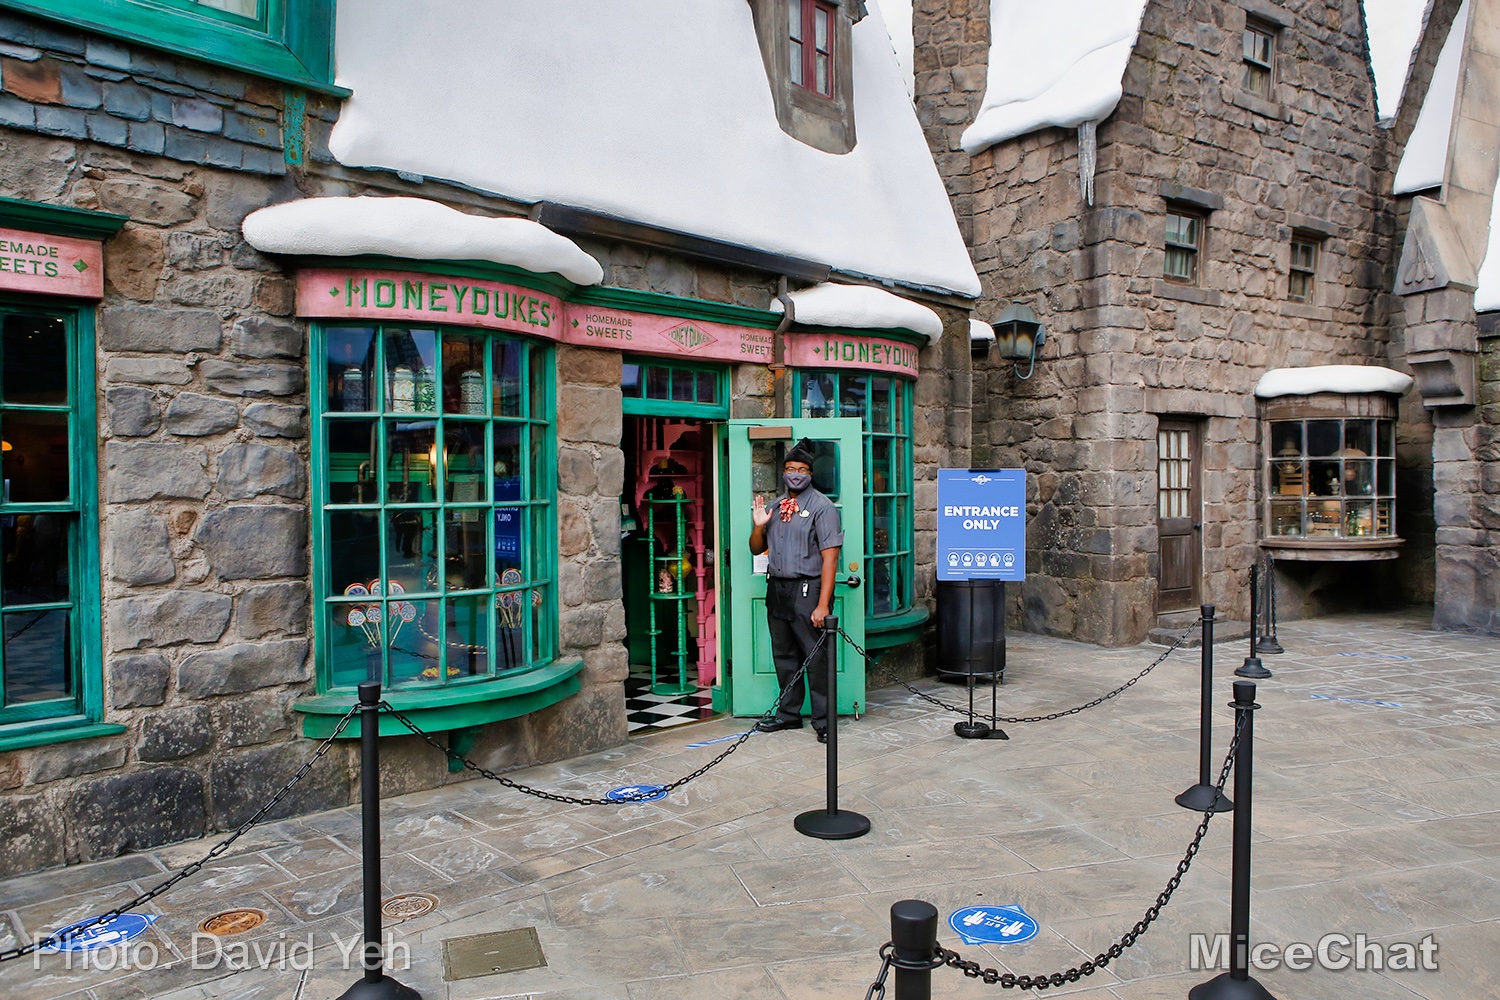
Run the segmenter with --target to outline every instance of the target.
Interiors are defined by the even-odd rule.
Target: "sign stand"
[[[955,723],[953,728],[956,735],[966,739],[984,739],[1009,740],[1008,735],[1002,730],[983,722],[976,721],[974,709],[974,674],[970,673],[967,677],[968,699],[969,703],[968,720]],[[991,674],[992,704],[990,716],[993,720],[997,715],[997,694],[1000,675],[998,671]]]

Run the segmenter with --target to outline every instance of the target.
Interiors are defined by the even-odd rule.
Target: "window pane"
[[[1344,459],[1344,493],[1348,496],[1372,496],[1374,491],[1374,464],[1373,460],[1355,459]]]
[[[870,411],[867,426],[870,431],[881,433],[891,432],[891,380],[887,378],[871,378],[871,387]]]
[[[417,593],[433,590],[440,581],[437,529],[437,512],[432,509],[403,509],[384,512],[386,571],[383,575],[385,590],[398,583],[404,593]]]
[[[387,411],[401,413],[421,412],[431,413],[437,410],[436,387],[436,332],[431,330],[387,331],[385,357],[387,369]]]
[[[802,379],[802,400],[801,409],[802,415],[812,417],[829,417],[834,415],[835,378],[831,375],[817,374],[803,374]]]
[[[60,318],[32,315],[8,315],[3,317],[4,328],[3,341],[3,401],[8,404],[67,405],[69,401],[68,388],[68,343],[64,321]]]
[[[829,51],[830,25],[830,13],[825,9],[818,7],[814,7],[814,43],[817,51],[825,53]]]
[[[642,365],[626,363],[622,365],[622,393],[625,397],[636,398],[641,397],[640,373]]]
[[[1269,70],[1256,64],[1247,62],[1244,68],[1243,88],[1250,92],[1269,98],[1271,89],[1271,76]]]
[[[889,438],[875,436],[871,441],[870,456],[870,468],[865,471],[868,485],[867,492],[874,493],[891,493],[894,489],[892,470],[893,441]]]
[[[830,71],[830,57],[820,52],[815,55],[815,67],[816,75],[815,88],[818,93],[831,96]]]
[[[494,497],[496,501],[504,501],[524,499],[521,442],[521,426],[513,424],[495,424],[492,430],[493,444],[493,459]]]
[[[361,597],[368,594],[370,583],[379,581],[380,552],[379,515],[372,511],[332,511],[327,514],[327,537],[325,541],[331,594]]]
[[[70,497],[69,415],[61,412],[6,410],[0,417],[0,434],[6,447],[3,453],[4,501],[14,503],[67,501]]]
[[[496,661],[499,669],[515,668],[527,664],[525,606],[528,598],[526,590],[510,590],[497,594],[494,601],[497,621],[496,634]]]
[[[530,626],[529,631],[530,648],[529,653],[533,662],[550,659],[552,651],[550,626],[547,624],[551,621],[550,604],[550,586],[529,591],[527,599],[530,605]]]
[[[1342,483],[1340,462],[1336,460],[1330,461],[1309,461],[1309,492],[1313,495],[1325,497],[1337,497],[1342,495]]]
[[[869,578],[869,585],[871,589],[871,611],[875,613],[888,613],[896,608],[895,578],[893,573],[894,559],[872,559],[868,560]]]
[[[1362,537],[1374,535],[1374,505],[1369,501],[1352,501],[1346,504],[1343,531],[1344,537]]]
[[[650,399],[665,400],[670,399],[670,369],[659,366],[648,366],[646,370],[647,378],[645,396]]]
[[[528,499],[537,499],[543,496],[543,486],[547,481],[546,473],[553,459],[546,445],[546,435],[541,427],[533,425],[528,428],[529,447],[531,461],[526,480],[522,485],[522,494]]]
[[[335,412],[358,412],[376,410],[374,392],[378,378],[377,360],[374,351],[375,338],[373,329],[361,328],[336,328],[327,331],[325,349],[327,365],[327,386],[326,409]]]
[[[1315,245],[1307,242],[1295,241],[1291,244],[1291,264],[1293,268],[1310,271],[1314,269],[1315,253]]]
[[[1166,248],[1164,270],[1165,276],[1187,280],[1192,280],[1195,275],[1195,256],[1192,251],[1170,246]]]
[[[1307,454],[1311,456],[1331,456],[1336,454],[1342,443],[1342,431],[1341,422],[1336,420],[1316,420],[1307,422]]]
[[[251,19],[259,19],[261,0],[192,0],[199,5]]]
[[[386,497],[388,502],[395,503],[430,502],[436,499],[434,488],[436,453],[435,424],[431,421],[401,421],[387,420],[386,425],[387,462],[386,467]]]
[[[71,635],[68,610],[8,613],[3,615],[4,643],[4,701],[8,705],[72,697],[71,659]]]
[[[70,600],[70,539],[73,517],[69,514],[18,514],[4,518],[6,525],[0,528],[0,535],[3,539],[3,604],[8,607],[19,605]]]
[[[696,394],[698,403],[719,404],[719,378],[715,373],[703,371],[697,373],[697,385]]]
[[[1297,501],[1272,500],[1270,506],[1271,522],[1269,530],[1273,536],[1298,536],[1302,534],[1301,513],[1301,504]]]
[[[1373,421],[1360,419],[1349,419],[1344,421],[1344,454],[1362,457],[1374,454],[1374,444]]]
[[[867,377],[844,374],[840,379],[840,416],[864,418],[867,390]]]
[[[1377,501],[1376,508],[1376,535],[1391,536],[1395,535],[1394,514],[1394,502],[1390,500]]]
[[[379,609],[378,616],[382,618],[389,665],[390,682],[395,683],[418,681],[429,685],[441,682],[440,651],[445,640],[442,625],[442,601],[430,600],[422,602],[392,602]],[[406,622],[405,614],[412,614],[412,622]],[[450,668],[448,674],[454,673],[458,668]]]
[[[681,370],[672,370],[672,383],[671,397],[672,401],[689,402],[694,401],[694,394],[696,387],[696,378],[693,372]]]
[[[376,438],[376,421],[372,419],[342,419],[326,421],[326,451],[324,472],[328,486],[329,502],[335,504],[378,503],[378,448]]]
[[[894,498],[877,498],[872,501],[873,516],[870,531],[872,543],[872,555],[890,554],[895,548],[894,540],[898,537],[897,528],[894,518]]]
[[[801,41],[803,34],[803,26],[804,6],[807,0],[788,0],[788,32],[789,38],[795,41]]]
[[[485,453],[486,423],[447,421],[444,427],[443,469],[446,501],[457,503],[488,502],[487,487],[488,479]]]
[[[477,675],[490,673],[489,650],[490,613],[494,602],[489,594],[453,598],[448,601],[447,643],[445,647],[448,678]]]
[[[803,48],[800,43],[794,41],[790,43],[789,66],[791,81],[795,84],[800,85],[804,84]]]
[[[486,342],[484,338],[451,334],[445,334],[442,344],[443,368],[443,412],[482,415],[486,412],[484,359]]]
[[[1394,455],[1393,432],[1393,422],[1388,420],[1376,420],[1377,452],[1380,456],[1387,457]]]
[[[552,380],[548,365],[548,353],[538,349],[529,349],[527,363],[529,375],[528,393],[529,405],[529,414],[532,418],[549,420],[553,417],[551,396]]]
[[[353,686],[366,680],[380,680],[380,645],[382,633],[378,625],[368,621],[366,613],[367,605],[360,603],[337,603],[326,606],[324,632],[327,637],[327,650],[331,683],[338,686]]]
[[[496,340],[493,346],[493,368],[492,397],[493,413],[498,416],[520,416],[522,412],[522,368],[524,347],[516,341]]]
[[[1311,297],[1312,283],[1312,275],[1303,271],[1293,271],[1289,277],[1289,288],[1288,292],[1289,298],[1300,301],[1306,301]]]
[[[488,587],[487,560],[488,540],[486,536],[486,520],[479,510],[447,510],[445,517],[445,590],[474,590]]]
[[[495,534],[495,571],[500,584],[518,584],[522,582],[522,526],[526,508],[510,507],[496,507],[494,512]]]
[[[1387,459],[1380,459],[1377,464],[1377,491],[1380,496],[1390,497],[1395,495],[1395,464],[1393,460]]]

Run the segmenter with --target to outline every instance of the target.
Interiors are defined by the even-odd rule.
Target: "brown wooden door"
[[[1157,609],[1159,613],[1196,609],[1200,602],[1201,554],[1201,505],[1200,482],[1201,422],[1162,419],[1158,428],[1158,520],[1159,556]]]

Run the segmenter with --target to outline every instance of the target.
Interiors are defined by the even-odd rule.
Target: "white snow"
[[[1464,0],[1438,58],[1427,94],[1395,175],[1393,194],[1407,194],[1442,185],[1445,179],[1452,126],[1460,79],[1460,70],[1471,1]]]
[[[819,151],[780,131],[749,5],[741,0],[488,0],[482,4],[460,0],[362,0],[336,23],[337,82],[353,90],[330,137],[330,151],[346,166],[381,167],[455,181],[525,202],[550,200],[670,229],[825,263],[840,271],[978,296],[979,281],[902,78],[889,35],[876,7],[851,30],[857,146],[842,156]]]
[[[1392,118],[1397,114],[1404,91],[1411,59],[1420,36],[1426,10],[1432,0],[1363,0],[1366,27],[1375,84],[1378,116],[1382,119]]]
[[[297,200],[257,210],[245,219],[242,229],[248,242],[262,252],[322,256],[373,254],[413,259],[484,260],[541,273],[554,272],[579,285],[598,284],[604,276],[600,263],[570,240],[529,219],[476,217],[425,199],[406,197],[327,197]]]
[[[822,283],[791,292],[794,321],[802,325],[837,327],[848,329],[904,329],[927,336],[929,344],[937,342],[942,332],[942,320],[936,312],[928,307],[876,287],[842,284]],[[777,299],[770,304],[771,312],[784,312],[783,304]]]
[[[1476,313],[1500,310],[1500,190],[1492,199],[1487,250],[1483,262],[1479,268],[1474,302]]]
[[[1414,382],[1411,376],[1384,367],[1352,365],[1329,365],[1298,368],[1284,368],[1271,370],[1262,376],[1255,389],[1255,396],[1262,399],[1290,395],[1306,395],[1323,392],[1354,394],[1383,392],[1401,394],[1407,391]]]
[[[970,337],[971,343],[985,341],[996,341],[996,335],[992,325],[970,317],[969,323]]]
[[[1086,121],[1101,121],[1114,111],[1122,94],[1122,77],[1138,34],[1147,0],[991,0],[991,43],[986,93],[975,121],[962,135],[962,148],[972,154],[990,145],[1048,126],[1074,127]]]

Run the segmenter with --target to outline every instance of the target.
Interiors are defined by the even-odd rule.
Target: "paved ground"
[[[1198,653],[1181,650],[1119,699],[1061,721],[1009,726],[1010,742],[956,740],[948,715],[899,688],[873,693],[868,717],[842,727],[842,805],[870,816],[874,832],[858,841],[817,841],[794,832],[793,816],[824,805],[824,759],[809,730],[753,737],[723,764],[660,803],[585,808],[548,803],[480,780],[386,801],[387,892],[430,892],[441,901],[434,913],[388,926],[412,957],[397,977],[430,998],[534,998],[538,1000],[792,1000],[865,996],[896,899],[931,899],[944,914],[974,904],[1019,904],[1042,925],[1027,944],[963,946],[945,924],[939,940],[987,966],[1033,974],[1062,970],[1104,949],[1139,918],[1172,873],[1199,820],[1171,800],[1197,777]],[[1412,614],[1288,623],[1279,632],[1288,653],[1266,658],[1277,677],[1260,685],[1257,727],[1253,939],[1284,945],[1338,932],[1383,943],[1437,941],[1439,971],[1262,971],[1255,976],[1281,1000],[1495,1000],[1500,977],[1500,640],[1432,632]],[[66,970],[61,955],[0,965],[3,997],[332,999],[360,977],[344,970],[337,940],[353,941],[358,923],[358,810],[348,808],[255,830],[236,850],[151,905],[161,919],[141,939],[176,964],[151,970]],[[1159,922],[1115,964],[1064,991],[1081,1000],[1179,998],[1215,973],[1190,969],[1189,934],[1227,932],[1231,818],[1214,820],[1204,849]],[[209,840],[0,883],[0,944],[103,911],[211,847]],[[1027,714],[1078,704],[1135,674],[1161,651],[1149,646],[1112,651],[1025,635],[1012,637],[1001,714]],[[593,796],[623,784],[666,781],[695,769],[725,745],[687,750],[686,743],[744,730],[744,721],[721,720],[634,741],[616,750],[523,771],[516,777],[540,787]],[[193,969],[191,935],[201,919],[232,906],[258,907],[272,915],[263,928],[223,942],[274,947],[313,939],[314,968],[232,972],[201,947]],[[549,964],[544,968],[445,982],[444,939],[534,926]],[[1006,995],[946,968],[935,973],[934,996],[948,1000]],[[1242,645],[1218,645],[1218,704],[1226,703]],[[923,689],[957,701],[962,689],[929,680]],[[1219,758],[1230,718],[1226,708],[1215,723]]]

